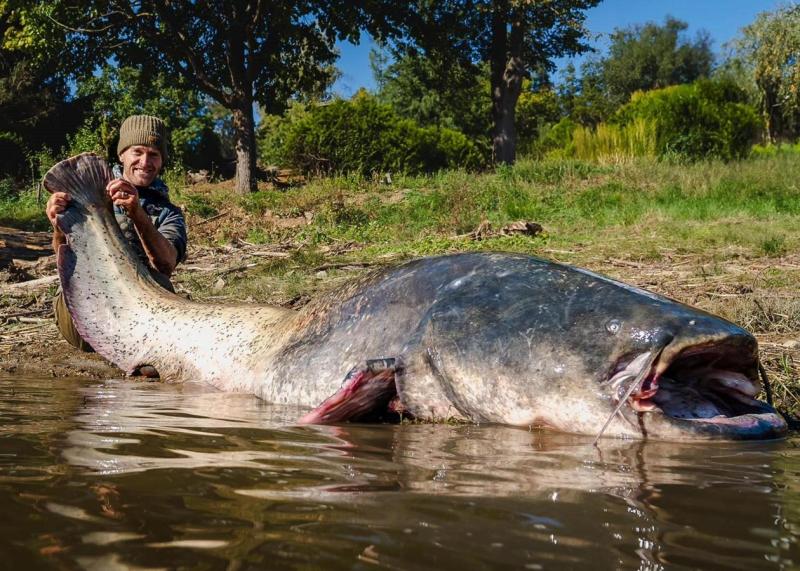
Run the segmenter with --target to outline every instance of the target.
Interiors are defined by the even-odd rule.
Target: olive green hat
[[[129,147],[135,145],[143,145],[155,147],[161,152],[162,158],[166,163],[167,158],[166,141],[166,125],[162,120],[156,117],[147,115],[134,115],[125,119],[120,128],[120,135],[117,147],[117,154],[120,155]]]

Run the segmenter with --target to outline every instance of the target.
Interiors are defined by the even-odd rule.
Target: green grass
[[[21,229],[36,230],[44,230],[51,227],[44,213],[44,205],[48,196],[47,192],[42,191],[39,202],[36,191],[10,179],[0,179],[0,226],[7,226]]]
[[[173,189],[174,199],[195,217],[208,218],[234,207],[245,213],[235,221],[244,227],[242,236],[254,243],[267,243],[288,236],[314,247],[344,241],[366,244],[373,252],[432,253],[475,247],[507,247],[505,241],[474,245],[455,237],[469,233],[487,220],[495,229],[515,220],[532,220],[544,226],[547,237],[517,240],[512,248],[536,250],[545,246],[588,249],[601,255],[614,250],[646,258],[657,257],[659,250],[670,249],[691,252],[734,245],[750,255],[782,256],[800,247],[800,189],[800,153],[761,154],[754,158],[734,163],[715,161],[676,165],[642,157],[612,166],[572,160],[520,160],[516,165],[484,173],[449,171],[418,177],[396,176],[391,186],[357,175],[311,180],[307,185],[283,191],[265,190],[242,197],[232,195],[230,187],[208,187],[201,193],[188,188]],[[8,181],[0,181],[0,224],[30,229],[45,229],[49,226],[33,192],[11,188]],[[269,226],[262,216],[295,217],[313,211],[313,223],[290,231]],[[217,237],[217,242],[231,237],[223,231]]]
[[[570,160],[521,160],[515,166],[498,168],[494,172],[472,173],[457,170],[416,177],[396,175],[391,186],[357,175],[319,179],[285,191],[265,190],[242,197],[232,195],[230,188],[193,193],[189,188],[178,193],[178,200],[190,213],[206,218],[234,207],[243,212],[236,222],[245,229],[239,235],[257,244],[290,238],[313,247],[340,242],[357,242],[367,246],[371,252],[436,253],[471,247],[468,240],[457,240],[487,221],[495,230],[515,220],[531,220],[544,226],[547,236],[513,244],[515,249],[535,251],[547,245],[565,249],[575,248],[601,255],[620,251],[629,257],[656,258],[663,249],[703,253],[709,248],[738,247],[747,255],[782,256],[800,247],[800,189],[800,154],[780,153],[732,163],[718,161],[678,164],[639,157],[613,166]],[[290,230],[270,225],[263,216],[295,217],[313,212],[313,223]],[[218,232],[217,241],[229,239],[232,233]],[[488,246],[505,247],[505,243],[489,242]]]
[[[576,127],[572,137],[572,141],[574,156],[580,159],[598,161],[609,161],[613,162],[631,159],[635,157],[656,157],[657,135],[656,125],[640,118],[627,125],[619,125],[600,123],[595,128],[583,127]]]

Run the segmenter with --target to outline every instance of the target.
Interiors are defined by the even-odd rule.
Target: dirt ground
[[[616,278],[663,294],[729,318],[754,332],[759,341],[763,361],[779,401],[788,409],[800,411],[800,304],[794,284],[800,283],[800,253],[777,258],[749,258],[732,256],[723,263],[688,255],[667,253],[658,260],[590,259],[583,265]],[[0,227],[0,374],[24,374],[55,377],[76,376],[111,378],[123,376],[123,372],[96,355],[79,352],[61,339],[52,318],[51,300],[59,284],[48,232],[27,232]],[[179,293],[186,295],[201,294],[190,290],[198,286],[200,273],[206,281],[235,272],[243,276],[265,260],[265,251],[245,246],[215,248],[191,246],[187,263],[180,265],[174,279]],[[334,264],[325,267],[343,266],[348,272],[338,272],[337,280],[354,277],[369,264]],[[276,295],[268,301],[296,308],[308,301],[309,294],[299,299],[283,299]],[[567,252],[543,251],[546,256],[568,262]],[[783,277],[783,282],[769,281],[776,272]],[[274,250],[269,256],[289,256]]]

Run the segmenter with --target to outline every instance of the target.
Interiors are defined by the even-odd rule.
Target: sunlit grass
[[[29,186],[25,186],[10,179],[0,180],[0,225],[32,230],[43,230],[49,228],[49,223],[44,213],[44,205],[49,195],[43,191],[37,196],[37,192]]]

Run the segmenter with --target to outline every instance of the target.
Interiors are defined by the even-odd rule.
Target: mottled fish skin
[[[104,161],[88,153],[57,164],[44,179],[49,191],[64,190],[73,194],[73,204],[58,220],[69,241],[58,253],[58,265],[67,303],[81,335],[104,357],[129,372],[141,364],[154,365],[166,380],[201,380],[227,391],[250,392],[270,402],[316,407],[338,390],[349,370],[366,359],[393,358],[398,362],[396,384],[402,408],[419,419],[494,422],[523,426],[540,425],[575,433],[597,434],[616,404],[608,379],[622,358],[660,350],[663,362],[695,345],[724,344],[757,365],[756,339],[736,325],[661,296],[585,271],[523,254],[469,253],[421,259],[369,275],[313,302],[299,312],[268,306],[193,303],[158,287],[119,232],[104,189],[110,175]],[[633,415],[628,411],[610,423],[605,434],[634,437],[689,438],[777,436],[781,429],[737,435],[714,427],[692,427],[655,415]]]
[[[757,344],[748,332],[729,322],[658,295],[584,271],[526,255],[497,253],[469,253],[416,260],[378,274],[306,307],[299,327],[276,358],[270,382],[261,385],[259,395],[268,400],[283,402],[281,393],[290,392],[294,379],[333,372],[331,383],[317,396],[324,397],[362,356],[399,356],[404,366],[396,384],[404,409],[418,418],[437,420],[453,419],[530,426],[540,425],[570,432],[597,434],[613,408],[609,388],[604,383],[610,376],[612,366],[624,357],[664,347],[667,354],[700,344],[724,342],[756,360]],[[647,420],[652,435],[672,438],[705,437],[704,433],[688,434],[686,428],[659,419]],[[642,427],[637,423],[614,421],[607,434],[642,438]]]
[[[59,247],[58,266],[66,301],[79,333],[99,354],[129,373],[142,364],[154,365],[164,378],[170,380],[194,379],[210,383],[223,390],[253,393],[262,376],[259,371],[268,366],[271,347],[278,347],[288,325],[297,316],[291,311],[269,306],[255,307],[248,305],[197,304],[165,291],[155,282],[122,235],[111,210],[111,202],[104,190],[111,176],[105,161],[91,154],[83,154],[58,164],[45,176],[44,185],[49,191],[68,191],[72,197],[71,205],[57,222],[67,236],[67,245]],[[246,349],[255,346],[265,349],[254,354]]]

